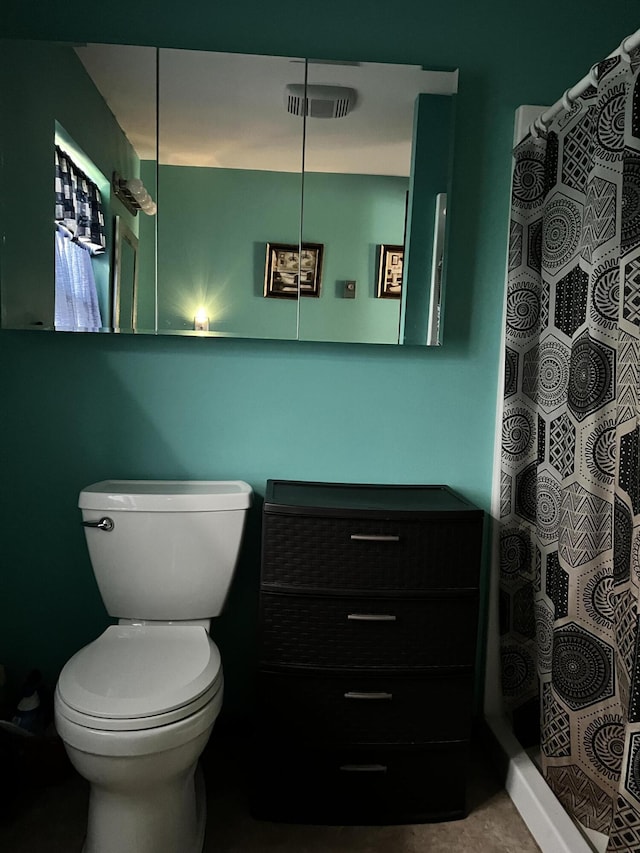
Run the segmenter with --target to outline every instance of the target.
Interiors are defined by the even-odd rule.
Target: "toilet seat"
[[[186,718],[158,726],[134,730],[111,730],[101,727],[104,721],[99,720],[83,724],[73,721],[66,716],[67,709],[61,706],[60,695],[56,693],[54,703],[56,728],[67,749],[72,748],[94,756],[106,756],[131,758],[135,756],[157,755],[168,750],[179,749],[204,733],[210,732],[220,711],[222,703],[222,689],[218,691],[209,702]]]
[[[184,719],[200,710],[221,691],[223,679],[219,652],[204,628],[198,626],[130,625],[116,625],[110,627],[98,638],[73,656],[62,670],[56,690],[57,711],[72,722],[85,727],[105,731],[133,731],[159,727]]]

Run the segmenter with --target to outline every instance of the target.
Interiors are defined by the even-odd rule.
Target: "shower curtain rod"
[[[532,135],[537,135],[536,131],[546,129],[552,120],[563,110],[569,110],[573,101],[580,97],[589,86],[596,84],[594,65],[588,74],[572,87],[566,90],[562,97],[550,107],[539,115],[531,126]],[[640,45],[640,29],[624,39],[618,48],[608,55],[606,59],[619,55],[629,53]]]

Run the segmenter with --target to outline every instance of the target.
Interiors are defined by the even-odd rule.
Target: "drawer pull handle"
[[[400,535],[387,535],[365,534],[351,534],[350,538],[353,541],[361,541],[384,542],[400,542]]]
[[[340,766],[340,771],[345,772],[387,772],[387,766],[379,764],[348,764]]]
[[[351,691],[344,693],[344,699],[367,700],[390,700],[394,697],[392,693],[384,692],[370,692]]]
[[[361,613],[353,613],[347,615],[347,620],[352,621],[396,622],[396,616],[392,614],[383,614]]]

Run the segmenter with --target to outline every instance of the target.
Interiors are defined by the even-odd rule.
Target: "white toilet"
[[[203,783],[195,768],[222,705],[223,679],[219,652],[208,633],[211,617],[217,616],[223,608],[235,568],[252,491],[243,481],[102,481],[82,490],[79,501],[92,565],[107,611],[119,621],[71,658],[62,670],[55,693],[55,722],[72,764],[90,784],[88,827],[83,853],[201,853],[206,819]]]

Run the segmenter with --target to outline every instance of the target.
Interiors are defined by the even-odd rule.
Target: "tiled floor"
[[[485,853],[534,853],[539,850],[505,792],[501,788],[484,750],[476,747],[473,755],[469,797],[469,816],[464,820],[433,824],[384,827],[311,827],[255,821],[249,816],[242,788],[239,762],[223,762],[225,773],[213,773],[213,759],[205,763],[208,793],[208,826],[205,853],[345,853]],[[0,825],[0,852],[5,853],[81,853],[87,796],[86,784],[73,773],[61,784],[26,792],[8,817]]]

